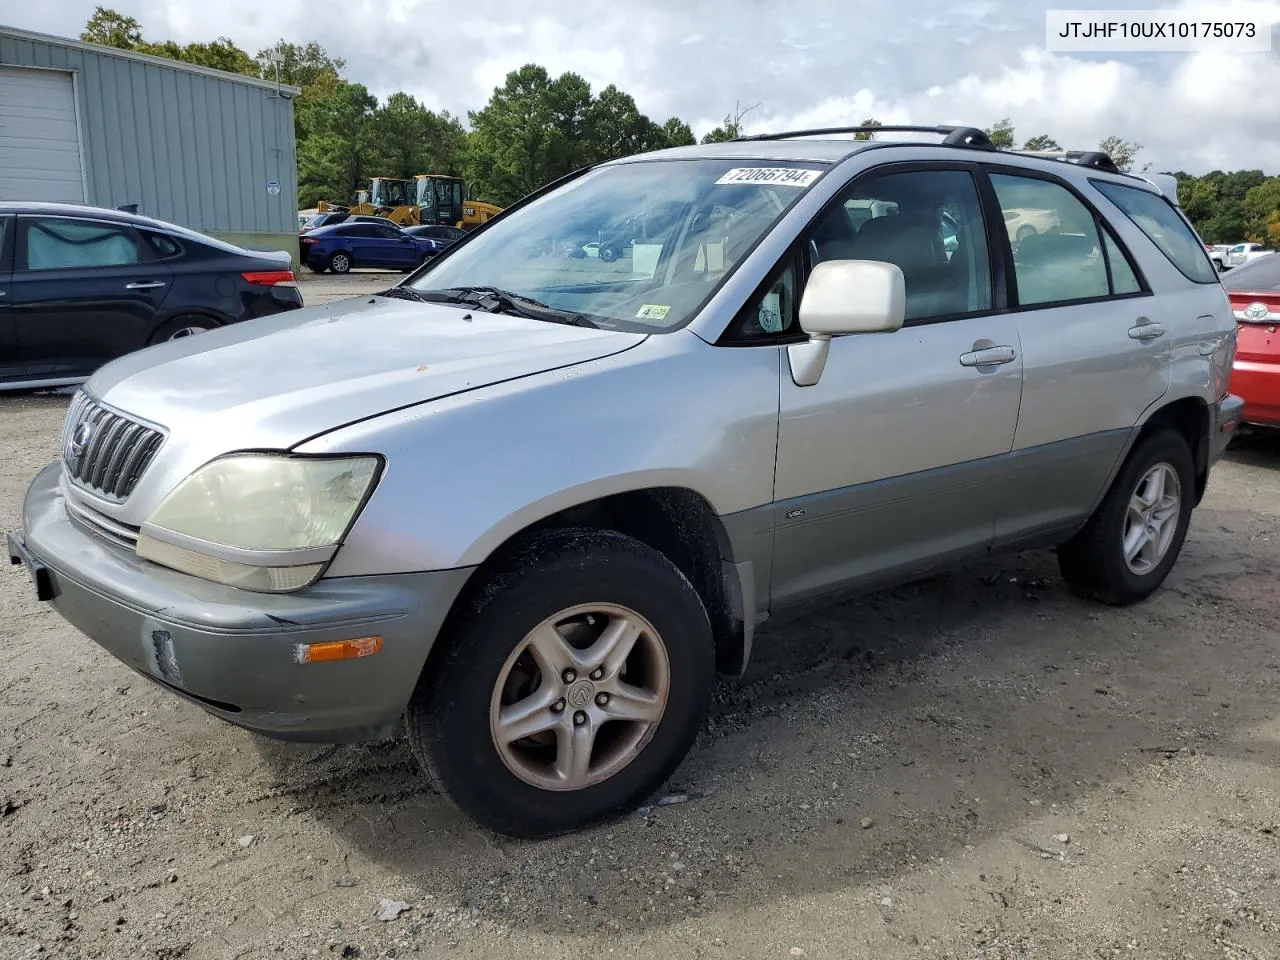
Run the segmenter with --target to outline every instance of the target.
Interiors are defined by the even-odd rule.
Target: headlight
[[[137,555],[182,572],[248,590],[278,592],[298,589],[314,581],[332,558],[374,483],[380,463],[377,457],[311,458],[266,454],[238,454],[216,460],[199,469],[177,486],[142,526],[136,548]]]

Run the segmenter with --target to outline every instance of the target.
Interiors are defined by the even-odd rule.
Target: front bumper
[[[45,468],[30,485],[24,505],[22,534],[8,537],[10,561],[27,565],[39,593],[70,623],[130,667],[228,722],[280,739],[320,742],[350,742],[388,737],[404,711],[447,612],[469,576],[471,569],[379,576],[322,579],[310,588],[292,594],[259,594],[220,585],[160,567],[90,533],[69,518],[59,484],[61,468],[57,462]],[[382,651],[362,659],[302,664],[295,662],[296,645],[372,636],[384,637]]]

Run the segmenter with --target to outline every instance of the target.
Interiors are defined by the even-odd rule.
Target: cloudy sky
[[[1215,21],[1243,11],[1280,21],[1280,0],[1048,0],[498,0],[226,0],[202,4],[181,0],[105,0],[142,22],[147,39],[204,40],[224,33],[252,52],[279,39],[315,40],[347,61],[347,74],[381,96],[400,89],[461,115],[481,105],[509,70],[531,60],[557,72],[575,70],[599,88],[612,82],[634,95],[642,111],[659,120],[680,115],[701,134],[739,104],[760,104],[745,118],[749,131],[858,122],[871,115],[887,122],[990,124],[1008,115],[1020,139],[1047,132],[1069,148],[1089,148],[1111,133],[1140,142],[1154,169],[1259,168],[1280,175],[1280,27],[1270,53],[1052,54],[1045,52],[1045,9],[1201,9]],[[6,12],[12,26],[67,36],[77,36],[94,5],[92,0],[45,0]]]

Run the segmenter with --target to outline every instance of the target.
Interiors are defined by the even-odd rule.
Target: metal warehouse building
[[[292,87],[156,57],[0,26],[0,200],[77,202],[112,208],[136,204],[138,213],[186,226],[253,249],[287,249],[297,258],[296,166]]]

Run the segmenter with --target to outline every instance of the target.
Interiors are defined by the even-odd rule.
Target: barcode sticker
[[[777,185],[801,188],[808,187],[821,176],[822,171],[809,169],[752,167],[731,169],[716,181],[716,185]]]

